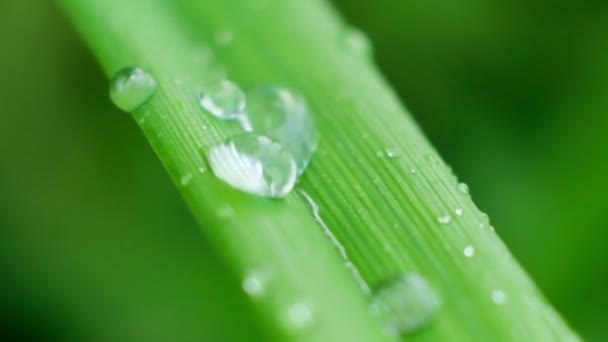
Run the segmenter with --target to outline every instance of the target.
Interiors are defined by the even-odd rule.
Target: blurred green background
[[[0,156],[0,340],[129,341],[259,340],[256,324],[230,274],[226,273],[197,228],[170,181],[130,117],[113,109],[106,95],[106,81],[80,40],[51,1],[29,0],[0,0]],[[607,227],[608,153],[608,1],[441,0],[421,1],[382,0],[370,1],[335,0],[348,21],[368,33],[374,44],[377,63],[447,162],[470,187],[476,203],[489,214],[498,232],[554,305],[588,341],[608,341],[608,306]]]

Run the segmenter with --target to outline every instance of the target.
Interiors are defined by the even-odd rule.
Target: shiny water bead
[[[251,129],[255,132],[269,137],[283,145],[286,150],[292,155],[297,165],[298,175],[303,173],[317,148],[318,144],[318,134],[311,113],[305,100],[287,88],[273,85],[263,85],[248,92],[247,118]]]
[[[209,154],[209,162],[212,170],[215,175],[236,189],[264,197],[270,197],[279,198],[287,196],[294,186],[297,176],[297,171],[295,162],[291,155],[279,144],[267,137],[251,133],[243,133],[231,138],[225,143],[213,147]]]
[[[201,106],[206,112],[224,120],[237,119],[244,114],[246,103],[245,95],[240,87],[231,81],[225,79],[204,86],[198,97],[199,102]]]
[[[118,71],[111,80],[110,89],[110,98],[115,105],[122,110],[128,112],[134,111],[150,99],[154,94],[158,86],[156,79],[151,74],[139,67],[129,67]]]
[[[388,332],[395,335],[405,334],[417,331],[432,321],[441,307],[441,299],[425,278],[420,275],[413,273],[405,273],[391,280],[373,292],[371,306],[371,312],[382,320]]]

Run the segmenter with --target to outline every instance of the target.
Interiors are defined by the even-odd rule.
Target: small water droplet
[[[198,172],[201,174],[205,173],[206,170],[205,167],[202,166],[198,168]]]
[[[401,156],[402,155],[400,150],[397,148],[387,148],[386,150],[385,148],[385,153],[388,158],[397,158]]]
[[[369,39],[365,33],[358,29],[353,27],[348,27],[344,32],[343,37],[344,45],[349,51],[358,55],[368,57],[372,55],[372,45]]]
[[[386,283],[374,291],[370,308],[372,313],[383,321],[388,332],[395,335],[410,333],[418,330],[430,323],[441,307],[441,299],[425,278],[420,275],[413,273],[406,273]]]
[[[416,174],[417,173],[416,169],[412,168],[410,170],[411,175],[412,174]]]
[[[450,215],[442,215],[444,216],[439,216],[437,217],[437,221],[441,224],[448,224],[450,223],[452,219]]]
[[[469,194],[469,186],[465,183],[461,183],[463,182],[459,183],[457,187],[459,191],[460,192],[464,194]]]
[[[286,325],[288,329],[293,330],[301,330],[309,327],[313,320],[313,313],[312,309],[308,303],[302,301],[298,301],[289,306],[287,310],[286,317]]]
[[[191,181],[193,177],[192,173],[187,173],[183,175],[180,180],[180,184],[185,187],[186,186],[188,186]]]
[[[226,143],[215,146],[210,150],[209,161],[212,170],[215,175],[233,187],[240,190],[260,196],[279,198],[287,196],[294,186],[297,176],[296,164],[292,156],[279,144],[267,137],[251,133],[243,133],[229,139]]]
[[[242,288],[249,296],[254,297],[259,297],[263,296],[266,292],[267,287],[269,281],[271,277],[271,273],[265,269],[254,269],[247,273],[245,277],[242,282]]]
[[[503,290],[499,289],[496,289],[492,291],[491,296],[492,301],[496,304],[502,305],[502,304],[506,303],[507,299],[507,295],[506,294]]]
[[[110,98],[115,105],[122,110],[128,112],[132,112],[141,106],[151,98],[157,89],[157,81],[149,72],[137,67],[130,67],[118,71],[112,79],[110,86]]]
[[[464,256],[469,258],[474,256],[475,252],[475,250],[473,246],[471,245],[469,245],[465,247],[463,251]]]
[[[217,31],[214,36],[214,39],[217,44],[222,45],[228,45],[232,43],[234,39],[234,32],[228,29],[224,29]]]
[[[259,134],[267,136],[279,143],[292,155],[297,165],[298,174],[302,174],[306,168],[318,146],[318,133],[314,124],[312,115],[305,100],[294,92],[284,87],[275,85],[263,85],[253,89],[247,93],[247,123],[250,129]]]
[[[461,208],[457,208],[454,210],[456,215],[458,216],[462,216],[464,212],[465,211]]]
[[[245,109],[246,103],[245,95],[244,94],[238,85],[228,80],[223,80],[218,82],[206,85],[203,90],[199,95],[198,99],[201,106],[205,111],[223,120],[237,119],[242,116]]]

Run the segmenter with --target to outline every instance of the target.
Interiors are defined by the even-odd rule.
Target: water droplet
[[[437,221],[441,224],[448,224],[450,223],[452,219],[450,215],[442,215],[444,216],[439,216],[437,217]]]
[[[379,317],[383,321],[388,332],[395,335],[410,333],[419,330],[431,321],[440,309],[441,305],[441,299],[425,278],[420,275],[413,273],[406,273],[394,279],[377,289],[372,296],[371,309],[372,314]]]
[[[110,98],[115,105],[122,110],[128,112],[132,112],[141,106],[153,96],[157,88],[157,82],[151,74],[140,68],[136,67],[130,67],[118,71],[112,79],[110,86]]]
[[[475,250],[473,246],[471,245],[469,245],[465,247],[463,251],[464,256],[469,258],[475,255]]]
[[[456,215],[458,216],[462,216],[464,212],[465,211],[461,208],[457,208],[454,210]]]
[[[506,294],[503,290],[499,289],[496,289],[492,291],[491,296],[492,301],[497,304],[501,305],[507,302],[507,296]]]
[[[183,175],[180,180],[180,184],[185,187],[186,186],[188,186],[191,181],[193,177],[192,173],[187,173]]]
[[[396,148],[387,148],[386,150],[385,148],[385,153],[388,158],[397,158],[401,156],[402,155],[400,150]]]
[[[372,47],[371,43],[369,39],[365,33],[358,29],[353,27],[349,27],[344,31],[343,38],[345,47],[351,52],[363,56],[367,57],[371,56],[372,52]]]
[[[215,42],[220,45],[228,45],[233,42],[234,38],[234,32],[228,29],[222,29],[224,30],[220,30],[215,33],[214,38]]]
[[[279,198],[287,196],[294,186],[297,176],[296,164],[292,156],[279,144],[264,136],[257,135],[253,133],[244,133],[228,139],[226,143],[215,146],[211,149],[209,156],[209,162],[212,170],[215,175],[233,187],[240,190],[260,196]]]
[[[318,134],[311,113],[305,100],[294,92],[284,87],[273,85],[264,85],[255,88],[248,92],[247,117],[250,128],[256,133],[267,136],[280,143],[293,157],[297,165],[298,174],[302,174],[306,168],[318,146]]]
[[[198,172],[201,174],[205,173],[206,170],[205,167],[202,166],[198,168]]]
[[[246,103],[245,96],[241,89],[234,83],[228,80],[224,80],[204,86],[203,90],[199,95],[198,99],[200,104],[205,111],[221,119],[227,120],[232,119],[237,119],[242,116],[245,109]]]
[[[412,174],[416,174],[417,173],[416,169],[412,168],[410,170],[411,175]]]
[[[465,183],[461,183],[463,182],[459,183],[457,187],[459,192],[463,193],[464,194],[469,194],[469,186]]]
[[[264,295],[266,291],[269,281],[271,277],[271,273],[265,269],[254,269],[248,273],[242,282],[242,288],[249,296],[254,297],[260,297]]]
[[[312,309],[308,303],[302,301],[298,301],[289,306],[287,310],[285,323],[287,328],[291,330],[299,330],[307,328],[312,323],[313,319],[313,313]]]

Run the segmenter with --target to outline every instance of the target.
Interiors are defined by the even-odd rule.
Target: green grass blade
[[[320,214],[372,288],[403,271],[417,271],[428,277],[444,298],[443,309],[427,332],[413,336],[412,340],[547,341],[575,338],[553,309],[549,307],[466,194],[459,191],[455,177],[436,154],[370,61],[346,46],[344,25],[334,11],[320,0],[296,1],[223,0],[219,1],[63,0],[64,7],[94,52],[109,77],[123,67],[137,65],[148,69],[158,78],[160,89],[153,99],[133,114],[140,119],[140,126],[177,185],[185,174],[195,176],[180,190],[205,233],[236,274],[244,278],[251,269],[269,268],[274,275],[268,295],[252,302],[273,334],[292,340],[321,341],[381,341],[387,339],[367,311],[365,297],[316,222],[305,198],[294,193],[283,202],[257,198],[232,190],[208,172],[198,173],[199,167],[207,167],[205,156],[212,146],[239,130],[204,115],[196,103],[196,85],[210,76],[193,58],[204,48],[210,48],[232,78],[245,86],[268,82],[283,84],[304,94],[314,111],[321,138],[320,148],[299,186],[319,203]],[[308,327],[296,327],[289,319],[289,309],[299,302],[310,304],[313,319]],[[230,33],[234,40],[228,44],[213,43],[218,35]],[[507,297],[500,305],[491,294],[501,292]],[[467,245],[475,248],[472,258],[463,256]],[[443,225],[437,218],[450,214],[451,222]]]

